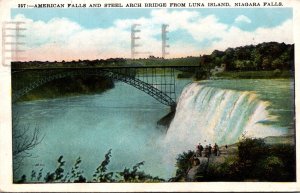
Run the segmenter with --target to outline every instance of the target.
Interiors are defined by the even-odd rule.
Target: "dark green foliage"
[[[251,139],[247,138],[238,143],[239,153],[239,163],[241,168],[240,170],[244,177],[250,179],[257,179],[261,181],[291,181],[295,180],[295,168],[296,164],[295,159],[295,150],[294,146],[286,144],[281,144],[269,145],[265,144],[262,139]]]
[[[286,178],[286,169],[284,168],[284,164],[282,159],[276,156],[269,156],[264,159],[260,159],[256,164],[256,167],[252,170],[253,176],[257,176],[260,180],[267,181],[280,181],[283,179],[281,178]]]
[[[272,155],[277,157],[281,160],[283,164],[283,169],[281,166],[280,175],[276,174],[276,179],[273,180],[276,181],[295,181],[296,177],[296,151],[295,146],[293,146],[286,144],[275,144],[277,145],[272,145],[272,148],[269,149],[269,155]],[[273,178],[275,176],[274,174]]]
[[[220,66],[225,63],[227,71],[240,71],[238,70],[246,71],[269,70],[273,70],[277,69],[284,70],[294,70],[294,45],[291,45],[283,43],[271,42],[266,43],[262,43],[255,46],[251,45],[241,47],[233,48],[229,48],[224,51],[220,51],[216,50],[209,55],[205,55],[201,57],[201,65],[210,66],[210,70],[216,66]]]
[[[195,176],[195,181],[273,181],[288,182],[296,180],[296,161],[295,146],[288,144],[278,144],[270,145],[265,143],[263,139],[256,139],[244,138],[237,144],[238,148],[238,154],[225,157],[225,160],[221,162],[217,162],[209,163],[208,168],[199,167],[198,171]],[[179,155],[177,159],[177,169],[176,178],[172,178],[172,181],[186,181],[186,175],[191,165],[190,157],[193,155],[191,151]]]
[[[181,79],[194,77],[193,76],[194,74],[190,72],[183,72],[179,74],[178,73],[177,78]]]
[[[49,172],[47,173],[45,179],[44,177],[45,182],[49,183],[54,182],[58,182],[62,180],[64,176],[64,168],[63,168],[65,164],[65,161],[63,161],[63,156],[60,156],[57,161],[58,162],[58,166],[55,171],[51,173]]]
[[[58,160],[57,160],[59,164],[57,169],[55,171],[55,178],[56,176],[55,180],[61,180],[63,177],[64,170],[63,167],[65,163],[65,161],[63,161],[63,156],[60,156]]]
[[[125,168],[122,172],[114,172],[118,175],[116,177],[113,172],[108,172],[108,166],[110,162],[111,154],[111,149],[105,154],[105,158],[97,168],[94,174],[91,182],[162,182],[166,180],[158,177],[154,177],[139,170],[141,166],[143,166],[145,162],[140,162],[135,165],[130,169]],[[80,169],[80,165],[82,161],[80,157],[77,158],[73,167],[72,168],[70,173],[64,174],[65,170],[64,169],[65,161],[63,161],[63,156],[60,156],[58,160],[57,159],[58,165],[54,172],[48,172],[44,178],[44,182],[50,183],[57,182],[79,183],[88,182],[87,178],[83,175],[84,171]],[[33,170],[31,174],[31,182],[41,182],[42,176],[43,168],[41,168],[37,177],[36,176],[36,171]],[[16,181],[16,183],[26,183],[26,175],[23,175],[20,180]]]
[[[68,61],[62,60],[61,62],[59,61],[54,61],[52,62],[48,61],[42,62],[44,61],[37,61],[19,62],[21,61],[12,62],[12,67],[15,68],[27,68],[46,67],[84,67],[101,66],[105,67],[106,66],[121,66],[125,64],[126,64],[126,60],[123,58],[108,58],[110,59],[102,60],[104,59],[90,60],[82,60],[74,61],[76,60]]]
[[[170,180],[173,181],[180,181],[186,177],[188,171],[192,166],[191,158],[195,155],[195,152],[190,150],[187,152],[183,152],[181,155],[180,153],[176,159],[176,165],[177,169],[176,172],[176,176]]]
[[[43,168],[41,168],[37,177],[37,181],[40,181],[42,177],[43,173]]]
[[[71,172],[72,176],[69,178],[68,182],[74,181],[72,182],[79,183],[86,182],[86,178],[83,175],[83,170],[80,170],[80,167],[81,159],[82,158],[78,157],[74,165],[71,170]],[[70,175],[68,174],[68,172],[66,176]]]
[[[36,178],[36,174],[35,170],[32,170],[31,177],[31,181],[35,180]]]
[[[144,163],[145,162],[141,162],[139,163],[134,166],[133,166],[132,170],[131,170],[127,168],[126,168],[121,172],[117,173],[123,178],[124,182],[136,182],[134,181],[138,180],[139,174],[138,175],[138,170]]]
[[[44,179],[46,183],[50,182],[48,183],[54,182],[55,178],[55,173],[52,173],[48,172],[45,177]]]
[[[258,139],[254,138],[254,139],[249,138],[245,138],[240,142],[238,144],[238,154],[240,161],[245,162],[251,161],[250,162],[263,158],[261,157],[263,157],[267,156],[268,148],[263,139]]]
[[[75,76],[77,77],[68,77],[61,79],[54,80],[43,85],[33,90],[21,98],[20,100],[34,100],[44,98],[55,98],[65,96],[72,96],[80,94],[88,94],[101,93],[105,91],[114,87],[114,81],[109,78],[93,76],[89,76],[85,77]],[[12,81],[14,89],[19,89],[18,87],[26,86],[19,83],[22,82],[32,82],[37,80],[39,78],[32,72],[26,72],[21,75],[17,77],[12,77],[14,78]],[[42,76],[41,74],[37,76]]]
[[[121,178],[120,182],[159,182],[164,181],[164,179],[157,177],[153,177],[150,175],[146,174],[142,171],[139,171],[139,168],[144,165],[144,161],[142,162],[140,162],[133,166],[132,169],[125,168],[122,172],[118,172],[118,174]]]
[[[95,174],[93,176],[93,182],[112,182],[114,181],[113,176],[113,172],[107,172],[107,167],[110,162],[111,154],[111,149],[105,154],[105,158],[102,162],[97,168]]]
[[[240,174],[241,166],[238,161],[236,157],[229,157],[222,163],[217,164],[215,163],[209,164],[207,170],[204,174],[204,176],[201,170],[203,168],[199,168],[198,172],[196,175],[196,181],[242,181]]]
[[[26,181],[26,175],[22,175],[20,180],[16,181],[16,183],[25,183]]]

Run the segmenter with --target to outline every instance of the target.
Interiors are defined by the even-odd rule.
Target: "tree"
[[[29,126],[20,126],[19,123],[19,119],[17,118],[13,118],[12,135],[12,140],[13,160],[13,170],[16,171],[19,169],[22,164],[24,159],[32,156],[31,152],[37,145],[41,143],[44,137],[45,136],[41,136],[40,132],[40,128],[36,127],[32,130]]]
[[[271,65],[272,67],[272,69],[282,69],[283,67],[283,62],[280,58],[276,58],[278,59],[273,60]]]
[[[225,54],[222,59],[222,62],[226,64],[226,70],[235,70],[235,67],[233,66],[234,56],[234,50],[233,48],[229,48],[225,50]]]
[[[263,58],[262,63],[262,67],[265,71],[266,70],[270,69],[271,65],[271,62],[270,58]]]
[[[244,68],[244,66],[245,66],[243,61],[241,60],[238,60],[234,61],[234,64],[235,68],[240,70]]]
[[[262,58],[258,50],[259,49],[256,49],[252,51],[251,55],[251,59],[253,62],[253,67],[257,70],[261,69],[262,62]]]
[[[181,155],[180,153],[176,159],[176,165],[177,169],[176,172],[176,176],[173,178],[169,180],[171,181],[178,181],[185,180],[188,172],[189,170],[192,166],[191,159],[195,154],[195,152],[190,150],[187,152],[183,152]]]

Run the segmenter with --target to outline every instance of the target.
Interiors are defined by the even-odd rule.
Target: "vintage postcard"
[[[0,5],[1,24],[0,107],[0,192],[58,191],[147,192],[185,191],[189,192],[234,191],[299,191],[298,154],[297,121],[299,81],[298,75],[299,13],[300,6],[297,0],[233,1],[208,0],[186,1],[83,0],[11,1],[1,0]]]

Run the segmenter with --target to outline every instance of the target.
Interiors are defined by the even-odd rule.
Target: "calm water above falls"
[[[186,87],[180,97],[177,108],[177,113],[166,136],[160,131],[156,123],[161,117],[168,113],[169,109],[141,91],[123,83],[117,83],[115,88],[99,95],[82,96],[50,100],[26,102],[15,105],[13,111],[19,115],[20,125],[38,126],[45,135],[43,142],[34,149],[34,157],[26,160],[22,168],[15,176],[16,178],[23,173],[29,175],[34,168],[37,172],[42,166],[44,170],[44,176],[47,171],[55,171],[57,157],[63,155],[67,163],[66,170],[69,171],[78,156],[82,158],[81,168],[85,171],[84,175],[90,179],[93,173],[104,158],[104,154],[112,148],[112,156],[109,169],[113,171],[119,171],[132,166],[141,161],[145,161],[144,171],[153,175],[168,178],[175,174],[174,166],[176,155],[185,150],[194,149],[196,143],[206,140],[210,143],[218,142],[222,144],[234,142],[244,130],[254,135],[278,135],[291,133],[290,125],[293,121],[293,84],[288,80],[215,80],[213,81],[204,81],[200,84],[194,83]]]

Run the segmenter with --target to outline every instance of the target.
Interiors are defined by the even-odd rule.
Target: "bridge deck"
[[[27,68],[29,67],[23,68],[18,67],[16,68],[13,67],[10,69],[15,70],[43,70],[47,69],[51,70],[60,69],[117,69],[136,68],[134,69],[143,68],[199,68],[199,65],[181,65],[175,66],[171,65],[173,66],[92,66],[74,67],[63,67],[65,66],[59,67],[60,66],[54,67],[46,67],[48,66],[42,67],[37,67]]]

